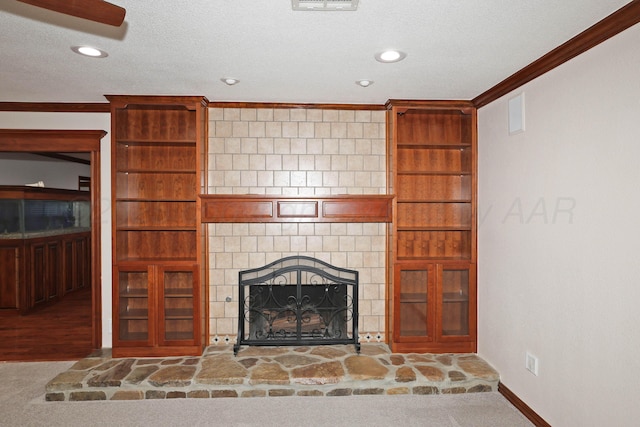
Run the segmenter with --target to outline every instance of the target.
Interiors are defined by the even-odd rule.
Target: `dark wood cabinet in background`
[[[29,306],[33,307],[50,301],[58,296],[58,288],[62,283],[62,278],[61,274],[62,270],[60,263],[61,259],[60,254],[60,243],[58,239],[51,241],[36,239],[27,243],[27,260],[26,264],[30,266],[29,270],[29,292],[30,296]]]
[[[392,351],[473,352],[476,348],[476,112],[471,103],[460,101],[392,101],[388,102],[388,172],[389,192],[395,195],[393,222],[389,228],[388,251],[390,270],[388,279],[390,300],[388,304],[388,340]]]
[[[63,247],[64,261],[64,267],[63,272],[64,278],[62,282],[64,285],[63,293],[65,293],[90,286],[91,275],[90,272],[90,237],[85,234],[81,235],[74,235],[64,239],[62,243]]]
[[[23,281],[24,270],[23,265],[23,256],[24,246],[22,241],[0,240],[0,271],[2,275],[0,282],[0,310],[4,309],[17,310],[20,306],[20,294]]]
[[[68,293],[89,285],[90,279],[90,232],[78,233],[30,239],[25,241],[25,262],[26,292],[23,298],[22,311],[24,312],[43,304],[58,300]]]
[[[201,97],[145,96],[107,96],[111,103],[112,137],[113,276],[113,353],[115,357],[136,356],[199,355],[206,344],[208,318],[204,285],[204,233],[198,195],[206,193],[206,166],[205,139],[207,132],[207,100]]]
[[[91,217],[90,193],[86,191],[22,186],[0,186],[0,309],[19,312],[24,315],[35,309],[60,300],[66,294],[85,286],[90,286],[91,278]]]
[[[2,274],[2,288],[0,309],[15,309],[24,314],[40,306],[57,301],[66,294],[90,284],[90,231],[78,233],[65,234],[27,239],[0,240],[0,270]],[[79,279],[78,271],[82,272]]]

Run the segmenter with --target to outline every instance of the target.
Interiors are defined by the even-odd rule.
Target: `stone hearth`
[[[246,397],[289,396],[336,396],[390,394],[442,394],[497,391],[499,376],[495,370],[475,354],[391,354],[385,344],[364,343],[359,356],[352,345],[289,347],[243,347],[235,358],[230,345],[209,346],[201,357],[135,358],[114,359],[106,355],[91,356],[79,361],[68,370],[55,377],[46,385],[46,401],[129,400],[183,398]]]

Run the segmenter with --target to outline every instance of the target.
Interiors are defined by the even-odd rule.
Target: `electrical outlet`
[[[528,352],[526,352],[526,356],[525,365],[526,369],[536,376],[538,376],[539,368],[539,361],[537,357]]]

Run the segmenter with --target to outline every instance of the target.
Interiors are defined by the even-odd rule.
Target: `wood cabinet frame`
[[[473,352],[476,348],[476,301],[477,177],[477,125],[476,110],[471,102],[463,101],[433,101],[389,100],[387,106],[387,193],[396,195],[393,204],[393,222],[388,226],[387,317],[387,339],[392,351]],[[423,311],[417,298],[414,303],[402,303],[401,272],[406,268],[427,271],[429,284]],[[458,301],[454,298],[447,302],[443,296],[443,277],[447,267],[465,271],[469,295]],[[460,335],[444,333],[445,322],[451,322],[452,308],[446,311],[446,304],[468,304],[468,309],[457,308],[459,317],[465,323]],[[402,304],[417,311],[416,316],[425,318],[426,325],[416,325],[416,333],[399,330],[408,309],[402,310]]]
[[[394,325],[393,335],[390,339],[393,343],[393,351],[402,352],[475,352],[477,336],[476,280],[475,265],[463,262],[402,261],[394,264],[394,294],[392,299],[393,309],[393,317],[392,321]],[[469,271],[468,292],[459,302],[446,302],[443,284],[443,270],[465,270]],[[445,334],[445,307],[448,303],[459,305],[459,310],[464,311],[463,317],[468,319],[465,332]],[[402,272],[408,271],[425,272],[427,277],[423,291],[407,297],[403,292],[401,280]],[[401,329],[406,320],[417,324],[415,332],[409,333]],[[407,307],[413,307],[414,313],[410,313],[411,317],[403,319],[407,314]]]
[[[114,266],[113,276],[114,280],[114,305],[119,311],[114,313],[114,345],[112,351],[114,357],[148,357],[175,356],[199,354],[202,348],[201,339],[202,334],[201,323],[197,320],[202,317],[201,294],[201,278],[198,264],[190,263],[152,264],[147,263],[131,262]],[[192,274],[193,298],[192,310],[191,314],[193,326],[192,336],[188,338],[168,338],[169,332],[166,327],[168,311],[164,301],[167,296],[164,280],[164,272],[188,272]],[[146,292],[137,291],[130,293],[122,288],[126,285],[120,281],[121,273],[146,274]],[[141,323],[146,323],[146,337],[137,339],[133,336],[128,339],[123,339],[122,329],[126,328],[126,322],[137,320]],[[146,312],[128,316],[122,313],[130,311],[123,300],[146,300]]]
[[[208,343],[208,292],[206,288],[206,232],[202,223],[199,195],[207,191],[206,145],[207,129],[207,99],[199,96],[145,96],[107,95],[111,105],[112,143],[112,237],[114,278],[113,297],[113,355],[119,357],[199,355]],[[190,311],[191,315],[175,315],[174,324],[180,323],[184,329],[183,335],[192,335],[187,339],[174,332],[175,340],[166,328],[169,309],[164,304],[172,299],[164,295],[163,272],[188,270],[192,276],[193,296],[175,294],[174,302],[182,299],[182,310]],[[128,272],[147,272],[147,296],[129,295],[123,291],[119,273]],[[146,314],[131,315],[122,304],[142,304],[142,298],[146,298]],[[137,326],[142,330],[146,321],[146,338],[136,339]]]

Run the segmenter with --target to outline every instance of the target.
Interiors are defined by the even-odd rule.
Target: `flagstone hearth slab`
[[[475,354],[392,354],[384,343],[363,343],[360,354],[356,353],[353,346],[348,345],[296,347],[244,347],[234,357],[231,345],[214,345],[207,348],[201,357],[136,358],[114,359],[107,355],[98,355],[78,361],[67,371],[60,373],[46,385],[45,396],[46,401],[124,400],[191,398],[307,396],[318,396],[442,394],[497,391],[499,375],[490,365]]]

